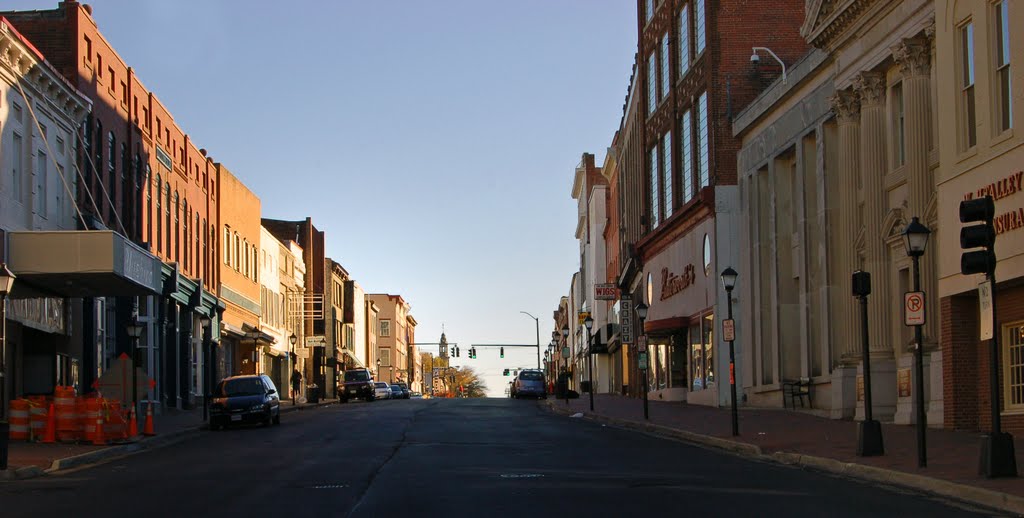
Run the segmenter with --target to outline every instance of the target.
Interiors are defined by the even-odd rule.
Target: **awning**
[[[258,332],[258,336],[255,340],[258,345],[262,345],[275,344],[277,340],[275,337],[263,331],[252,328],[246,325],[246,329],[241,329],[225,322],[221,322],[221,327],[220,331],[222,336],[228,336],[242,341],[249,340],[253,340],[253,338],[249,333],[253,332],[254,330]]]
[[[355,368],[364,368],[366,367],[356,356],[353,352],[347,349],[341,349],[344,355],[351,359],[353,363],[358,367]]]
[[[24,298],[54,296],[76,298],[85,297],[157,295],[161,290],[161,260],[116,232],[101,231],[35,231],[9,232],[9,267],[18,277],[10,295],[14,298]]]

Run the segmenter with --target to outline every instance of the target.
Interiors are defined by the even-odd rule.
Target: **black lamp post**
[[[134,321],[126,326],[126,333],[131,338],[132,346],[132,393],[133,411],[138,412],[138,382],[137,378],[138,366],[138,342],[144,327],[136,320],[132,320]]]
[[[875,456],[884,454],[884,447],[880,422],[873,420],[872,390],[870,360],[867,297],[871,292],[870,276],[868,272],[858,270],[852,274],[852,287],[853,295],[859,298],[861,309],[862,333],[862,356],[864,383],[864,400],[865,418],[860,424],[858,436],[857,452],[858,456]]]
[[[7,390],[6,343],[6,299],[12,288],[16,275],[11,272],[4,263],[0,263],[0,470],[6,470],[8,462],[9,423],[8,410],[9,395]]]
[[[591,338],[591,332],[594,322],[590,316],[587,316],[584,321],[584,325],[587,331],[587,354],[588,376],[588,385],[590,397],[590,410],[594,411],[594,386],[592,361]]]
[[[648,366],[642,369],[643,375],[643,382],[641,386],[644,416],[645,420],[649,419],[648,388],[649,383],[648,376]],[[646,339],[644,331],[644,323],[647,317],[649,308],[647,304],[641,301],[635,308],[636,313],[640,323],[640,335],[644,337],[644,344]],[[646,350],[640,351],[638,347],[638,359],[640,352],[646,352]]]
[[[212,356],[209,353],[210,345],[210,328],[212,321],[208,315],[202,314],[200,317],[200,323],[202,328],[203,338],[203,349],[204,357],[208,359]],[[208,417],[209,397],[209,389],[211,381],[207,375],[203,375],[203,420],[206,421]],[[210,372],[208,363],[204,360],[206,367],[205,371]]]
[[[926,433],[927,421],[924,404],[923,361],[923,350],[922,323],[915,325],[915,348],[916,367],[915,397],[918,447],[918,467],[927,467],[926,440]],[[913,288],[915,292],[920,292],[920,274],[919,259],[924,254],[931,231],[919,221],[917,217],[913,217],[911,221],[904,230],[903,237],[907,254],[913,259]]]
[[[566,405],[569,405],[569,382],[568,361],[571,354],[569,346],[567,344],[563,346],[561,353],[565,370],[564,377],[564,381],[563,394],[565,398]],[[567,332],[568,328],[564,328],[563,332]]]
[[[292,381],[292,377],[297,370],[297,357],[295,351],[295,346],[298,339],[296,335],[293,332],[288,339],[290,346],[289,358],[292,368],[288,375],[288,379],[289,385],[294,385]],[[299,390],[292,389],[296,392],[292,394],[293,406],[297,404],[298,394]]]
[[[739,436],[737,398],[735,380],[735,366],[734,335],[729,341],[729,379],[731,398],[731,406],[732,436]],[[732,306],[732,292],[735,286],[738,274],[733,268],[727,267],[721,274],[721,279],[727,294],[727,312],[728,320],[733,321]]]

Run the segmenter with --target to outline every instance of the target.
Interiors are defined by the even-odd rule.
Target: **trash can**
[[[307,385],[307,401],[311,404],[315,404],[319,403],[320,396],[319,389],[318,385],[314,384],[309,384],[311,385]]]

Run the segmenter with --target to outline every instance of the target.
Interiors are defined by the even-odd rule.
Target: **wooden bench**
[[[804,398],[807,397],[807,406],[811,407],[811,380],[808,378],[801,378],[797,379],[783,380],[782,384],[784,409],[790,407],[795,408],[795,403],[798,398],[802,409],[804,406]]]

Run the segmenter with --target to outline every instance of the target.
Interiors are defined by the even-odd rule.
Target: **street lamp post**
[[[648,368],[643,368],[643,383],[641,387],[644,416],[645,420],[649,419],[648,386]],[[640,332],[645,338],[644,327],[644,323],[647,317],[649,306],[643,302],[640,302],[635,308],[636,313],[640,323]]]
[[[857,453],[861,456],[875,456],[884,454],[884,447],[880,422],[873,420],[872,388],[869,346],[869,334],[867,296],[871,293],[870,276],[868,272],[858,270],[852,275],[853,293],[859,299],[861,308],[862,338],[862,356],[864,383],[864,400],[865,418],[860,425],[858,437]]]
[[[11,272],[4,263],[0,263],[0,470],[6,470],[8,462],[9,423],[8,408],[9,394],[7,388],[8,382],[6,356],[6,299],[12,288],[16,275]]]
[[[568,326],[564,325],[561,330],[562,344],[561,356],[563,360],[563,365],[562,366],[564,373],[563,379],[564,383],[563,389],[567,405],[569,402],[569,388],[570,374],[568,361],[571,353],[568,343],[568,336],[570,331]]]
[[[915,371],[916,376],[915,385],[915,393],[916,419],[918,447],[918,467],[927,467],[926,440],[927,419],[924,406],[923,359],[923,352],[922,323],[915,324],[915,358],[916,362]],[[906,227],[903,234],[906,251],[913,261],[913,288],[915,292],[920,292],[920,274],[919,259],[924,254],[929,236],[931,231],[921,223],[916,215]],[[923,302],[923,294],[921,296]]]
[[[288,338],[290,346],[289,357],[292,369],[289,373],[289,385],[292,385],[293,391],[292,398],[293,406],[297,405],[298,394],[300,387],[295,387],[292,378],[297,370],[297,358],[295,352],[295,348],[298,338],[293,332]]]
[[[203,336],[203,350],[205,370],[208,374],[209,370],[208,360],[211,356],[209,352],[211,345],[210,341],[211,335],[211,318],[206,314],[201,314],[200,320]],[[203,419],[205,422],[208,418],[208,413],[210,394],[210,385],[211,381],[208,375],[203,375]]]
[[[733,328],[733,335],[729,337],[729,379],[731,398],[731,406],[732,436],[739,436],[737,397],[735,379],[734,326]],[[732,292],[735,286],[738,274],[733,268],[727,267],[721,274],[722,283],[727,294],[727,312],[729,321],[733,322],[732,303]]]
[[[534,316],[526,311],[519,311],[526,315],[535,320],[536,334],[537,360],[537,367],[539,371],[541,364],[540,356],[539,329],[539,318]]]
[[[584,321],[584,325],[587,331],[587,355],[588,377],[588,385],[590,397],[590,410],[594,411],[594,386],[592,361],[591,330],[594,323],[593,319],[589,316],[587,316]]]
[[[138,382],[137,378],[138,366],[138,341],[144,327],[135,320],[126,326],[126,332],[131,339],[132,345],[132,393],[133,411],[138,412]]]

